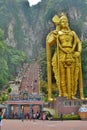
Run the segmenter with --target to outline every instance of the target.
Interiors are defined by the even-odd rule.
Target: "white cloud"
[[[30,6],[34,5],[41,1],[42,0],[28,0],[30,4]]]

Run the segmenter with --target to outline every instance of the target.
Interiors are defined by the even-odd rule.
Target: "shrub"
[[[69,115],[64,115],[63,118],[65,120],[80,120],[80,116],[78,115],[73,115],[75,114],[71,115],[73,114],[67,114]]]
[[[74,115],[70,114],[65,114],[67,115],[63,115],[63,120],[80,120],[80,116],[78,115],[76,115],[72,114]],[[56,120],[60,120],[60,116],[58,115],[53,115],[53,119]]]

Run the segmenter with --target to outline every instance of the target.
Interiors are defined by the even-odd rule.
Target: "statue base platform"
[[[61,114],[59,113],[66,114],[78,114],[78,111],[81,105],[83,104],[87,104],[87,98],[86,100],[76,99],[71,100],[73,99],[67,99],[64,97],[58,97],[55,102],[55,106],[54,104],[55,107],[54,107],[56,114]]]

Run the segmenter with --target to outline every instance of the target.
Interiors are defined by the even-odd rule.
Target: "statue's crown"
[[[67,19],[68,20],[66,15],[63,13],[61,13],[60,18],[60,20],[65,19]]]

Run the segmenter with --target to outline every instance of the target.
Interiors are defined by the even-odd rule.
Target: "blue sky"
[[[30,6],[34,5],[41,1],[42,0],[28,0],[30,4]]]

